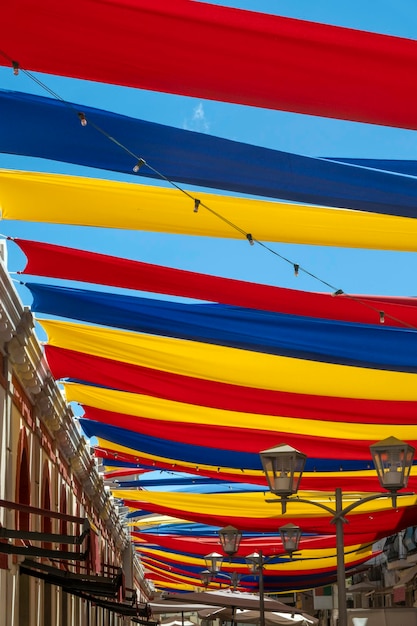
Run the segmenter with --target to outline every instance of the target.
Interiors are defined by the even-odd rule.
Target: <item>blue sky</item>
[[[337,156],[417,159],[416,132],[234,105],[42,75],[41,80],[64,99],[76,103],[98,107],[134,117],[280,150],[314,156]],[[10,222],[2,222],[0,232],[5,235],[41,240],[185,269],[305,290],[324,291],[322,284],[302,274],[296,279],[289,265],[257,246],[249,246],[247,241],[228,241],[117,230],[83,228]],[[416,273],[417,263],[415,254],[272,244],[275,250],[327,282],[349,293],[373,293],[399,295],[417,295]],[[417,39],[417,5],[414,0],[375,0],[340,2],[333,0],[225,0],[219,4]],[[54,172],[135,182],[131,177],[34,159],[0,155],[0,167]],[[48,95],[22,72],[16,78],[10,68],[0,68],[0,84],[1,88]],[[24,258],[14,245],[9,244],[9,270],[15,271],[23,268]],[[23,288],[19,289],[25,304],[31,304],[30,294]],[[152,184],[149,179],[143,178],[144,184]]]

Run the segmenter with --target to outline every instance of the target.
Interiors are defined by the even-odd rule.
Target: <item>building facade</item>
[[[104,485],[88,443],[81,433],[71,408],[65,402],[58,384],[53,379],[43,356],[42,347],[35,333],[35,324],[30,310],[23,306],[7,271],[7,247],[3,242],[0,246],[0,591],[1,623],[7,626],[109,626],[147,622],[149,616],[147,603],[152,593],[130,539],[128,530],[119,517],[117,507]]]

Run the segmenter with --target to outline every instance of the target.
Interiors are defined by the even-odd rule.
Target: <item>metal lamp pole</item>
[[[336,535],[336,549],[337,571],[338,614],[339,612],[338,622],[339,626],[347,626],[347,608],[346,585],[345,559],[344,548],[344,525],[345,521],[343,515],[343,506],[342,491],[340,488],[336,488],[335,493],[335,510],[336,514],[334,520]]]
[[[264,587],[264,571],[265,559],[261,550],[246,557],[246,561],[250,567],[253,574],[258,575],[258,583],[260,611],[260,626],[265,626],[265,610]]]
[[[380,484],[384,489],[388,490],[390,494],[383,493],[373,494],[355,501],[343,508],[342,490],[338,487],[335,491],[335,507],[332,508],[320,502],[297,497],[297,503],[306,503],[320,508],[331,514],[331,523],[335,525],[336,537],[337,572],[339,626],[347,626],[347,612],[344,553],[344,525],[347,521],[346,516],[353,510],[365,503],[390,495],[394,508],[398,495],[411,495],[406,493],[398,494],[399,490],[407,486],[413,460],[415,449],[411,446],[393,437],[389,437],[381,442],[371,445],[370,449]],[[286,511],[286,506],[291,496],[297,493],[300,480],[303,472],[307,457],[290,446],[283,444],[260,453],[262,464],[271,493],[280,497],[266,502],[281,503],[283,515]]]
[[[245,559],[250,568],[252,573],[258,576],[260,611],[260,626],[265,626],[265,605],[264,582],[264,569],[265,563],[276,557],[281,555],[274,555],[270,557],[264,557],[262,550],[247,556]],[[229,556],[231,561],[233,556],[237,553],[242,537],[242,533],[232,526],[227,526],[219,531],[220,542],[225,553]],[[301,534],[301,529],[297,526],[293,524],[287,524],[279,529],[284,550],[283,554],[287,554],[292,558],[293,553],[297,550]],[[217,553],[213,553],[205,557],[206,565],[212,573],[214,568],[220,569],[222,561]]]

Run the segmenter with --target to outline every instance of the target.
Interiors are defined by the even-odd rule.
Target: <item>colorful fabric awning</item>
[[[115,490],[114,495],[124,500],[128,505],[161,513],[175,515],[181,510],[184,517],[192,521],[222,525],[230,523],[237,528],[244,530],[275,532],[282,519],[277,520],[279,505],[272,505],[266,502],[263,494],[256,493],[244,494],[183,494],[164,492],[148,492]],[[376,536],[383,537],[391,533],[392,523],[396,519],[395,528],[407,521],[412,525],[417,505],[415,496],[406,496],[398,500],[396,509],[392,509],[390,497],[365,504],[351,513],[349,523],[345,529],[347,538],[363,531],[365,523],[367,531],[373,530]],[[329,528],[330,514],[322,513],[316,507],[293,500],[289,502],[285,519],[287,523],[298,523],[306,533],[328,534]],[[306,497],[311,500],[317,499],[331,505],[334,493],[299,492],[300,498]],[[344,497],[344,505],[351,503],[359,498],[361,494],[349,495]]]
[[[405,200],[409,208],[394,205],[388,194],[383,193],[384,199],[388,201],[390,215],[379,215],[355,211],[340,210],[202,193],[182,193],[175,189],[60,175],[1,170],[0,174],[2,219],[138,230],[202,236],[245,239],[248,233],[259,240],[345,247],[416,251],[416,220],[396,215],[417,216],[417,182],[408,177],[393,177],[403,193],[410,186],[410,196]],[[198,196],[201,203],[198,213],[194,212],[194,198]]]
[[[156,124],[74,104],[67,108],[62,102],[36,96],[0,90],[0,104],[3,114],[0,120],[0,152],[36,157],[120,172],[141,178],[150,177],[161,181],[162,177],[189,185],[194,185],[313,205],[344,208],[394,216],[416,217],[417,183],[415,179],[396,173],[329,160],[298,155],[249,145],[199,133]],[[282,214],[283,240],[301,237],[314,244],[314,236],[327,245],[345,245],[344,240],[349,239],[351,247],[381,247],[398,244],[384,240],[384,226],[390,224],[380,216],[372,220],[363,216],[352,223],[352,216],[337,212],[333,215],[318,207],[278,205]],[[92,122],[85,127],[80,126],[77,110],[82,109]],[[132,154],[146,160],[138,175],[132,172],[137,160]],[[211,221],[192,219],[196,229],[204,227],[200,223],[211,225]],[[219,207],[209,195],[201,194],[202,203],[210,199],[214,208]],[[298,236],[294,223],[300,226],[302,217],[306,224]],[[404,227],[400,236],[412,246]],[[245,221],[243,212],[241,218],[254,233],[258,231]],[[106,137],[106,133],[117,139],[117,144]],[[401,223],[393,223],[393,227],[401,230]],[[96,127],[103,128],[106,132],[98,132]],[[219,236],[214,229],[211,236]]]
[[[360,295],[330,294],[300,291],[230,279],[150,264],[46,243],[20,239],[13,239],[27,257],[27,264],[22,273],[79,281],[184,297],[289,314],[315,317],[325,319],[374,324],[380,322],[380,311],[384,312],[386,326],[417,327],[417,298]]]
[[[259,478],[263,477],[261,473],[262,467],[258,452],[254,453],[243,452],[239,450],[224,449],[224,445],[220,448],[216,447],[216,441],[206,442],[202,441],[189,444],[182,441],[173,441],[163,437],[145,435],[135,429],[124,429],[122,425],[113,426],[99,422],[81,419],[80,422],[87,436],[107,439],[123,447],[139,451],[150,459],[159,458],[165,458],[167,462],[172,462],[174,466],[179,462],[192,468],[211,466],[213,471],[218,470],[219,475],[222,466],[226,466],[226,470],[248,474],[248,479],[256,472]],[[326,459],[323,443],[317,451],[317,455],[323,458],[310,458],[306,469],[313,469],[317,472],[327,471],[327,477],[331,473],[340,475],[341,459]],[[350,477],[354,476],[353,470],[359,470],[366,471],[369,467],[369,461],[349,460],[343,460],[343,470],[352,472]],[[317,474],[317,483],[322,475]],[[352,485],[351,490],[357,489],[356,485]],[[336,446],[338,441],[332,441]],[[307,433],[305,440],[309,438]]]
[[[120,0],[115,4],[100,0],[85,0],[81,17],[78,5],[44,0],[42,13],[30,0],[21,0],[2,6],[2,23],[19,25],[19,29],[3,28],[1,64],[11,65],[14,59],[25,69],[158,91],[316,115],[417,129],[417,115],[412,107],[403,105],[416,100],[417,43],[411,40],[185,0],[160,0],[157,5],[151,0]],[[147,54],[145,61],[139,49]]]
[[[58,318],[39,321],[48,336],[45,355],[53,375],[61,382],[67,400],[83,408],[78,422],[104,464],[106,481],[125,513],[147,574],[159,589],[193,589],[198,583],[204,554],[216,548],[218,527],[232,524],[245,533],[236,562],[224,569],[246,571],[243,550],[261,549],[278,557],[265,572],[265,591],[286,591],[332,583],[336,578],[335,489],[343,488],[343,506],[353,505],[345,531],[344,557],[348,572],[374,557],[373,542],[415,524],[416,495],[368,499],[381,491],[369,454],[369,444],[394,434],[417,448],[417,298],[362,295],[309,293],[194,273],[21,239],[15,241],[28,258],[25,274],[162,294],[161,299],[29,282],[34,310]],[[0,152],[52,160],[137,176],[134,183],[4,170],[0,172],[1,219],[250,240],[417,252],[417,170],[416,161],[306,157],[144,121],[66,101],[0,90]],[[3,23],[20,25],[18,29],[3,29],[0,65],[234,103],[417,130],[417,114],[412,106],[417,92],[417,41],[398,38],[186,0],[116,0],[87,0],[79,6],[43,0],[42,11],[27,0],[18,0],[2,8]],[[280,443],[292,445],[308,456],[299,502],[290,498],[286,513],[269,501],[258,451]],[[290,560],[275,536],[283,521],[301,525],[304,536],[299,552]],[[265,200],[187,191],[176,183],[272,199]],[[408,487],[417,491],[417,462],[411,468]],[[137,183],[144,177],[166,181],[157,187]],[[166,296],[191,298],[201,303],[178,303]],[[251,576],[245,588],[254,590],[258,582]],[[132,169],[141,158],[141,172]]]
[[[159,547],[175,553],[183,553],[202,557],[218,549],[218,535],[207,535],[187,537],[173,532],[167,535],[162,535],[158,533],[132,531],[133,538],[144,546]],[[245,556],[260,549],[265,554],[282,554],[283,559],[286,560],[284,548],[280,536],[276,533],[268,536],[255,535],[241,540],[238,552],[235,556],[236,562],[240,563]],[[335,538],[333,534],[326,536],[304,536],[300,545],[305,550],[314,550],[335,549]],[[370,543],[365,539],[361,538],[360,544]],[[225,568],[234,566],[225,561]]]
[[[414,401],[404,401],[368,400],[303,394],[269,390],[208,380],[154,369],[47,344],[45,350],[49,366],[57,379],[83,380],[95,385],[192,404],[221,409],[269,415],[292,415],[296,417],[326,421],[342,420],[349,423],[391,424],[394,415],[397,424],[414,424],[416,420],[416,407]],[[106,417],[97,413],[94,419],[111,422],[111,416]],[[212,425],[213,429],[218,428],[220,433],[224,425]],[[343,455],[343,449],[338,448],[337,454]],[[259,450],[269,446],[257,445]]]
[[[42,320],[41,323],[48,335],[50,344],[68,349],[81,351],[94,355],[183,375],[221,382],[272,390],[307,394],[381,400],[417,400],[417,392],[415,388],[416,374],[330,364],[242,350],[197,342],[149,335],[54,320]],[[222,362],[222,368],[217,367]]]

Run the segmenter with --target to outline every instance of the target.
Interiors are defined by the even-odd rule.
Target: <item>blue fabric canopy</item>
[[[148,481],[144,480],[136,481],[123,481],[113,487],[126,489],[139,487],[154,491],[155,487],[165,491],[170,491],[173,487],[176,493],[196,492],[197,488],[199,493],[216,494],[235,492],[243,493],[259,491],[265,491],[265,487],[254,485],[247,485],[235,482],[231,488],[231,484],[221,480],[211,483],[209,478],[206,482],[202,482],[196,485],[192,481],[183,483],[164,481]]]
[[[417,181],[410,178],[316,158],[307,157],[223,139],[205,134],[175,128],[132,118],[97,109],[22,93],[0,90],[0,152],[49,159],[131,174],[137,161],[132,155],[143,158],[153,168],[171,180],[188,184],[299,202],[411,217],[417,217]],[[159,175],[145,165],[138,175],[160,179]],[[80,124],[77,111],[82,111],[90,122],[85,127]],[[127,151],[108,138],[114,137]]]
[[[34,283],[26,283],[34,298],[32,307],[34,311],[135,331],[227,346],[267,353],[306,359],[342,364],[410,372],[417,372],[417,331],[376,325],[349,323],[283,314],[218,304],[185,304],[131,296]]]
[[[79,422],[87,437],[96,437],[111,441],[118,445],[134,449],[149,454],[199,465],[224,466],[241,469],[256,470],[262,470],[262,465],[259,454],[240,452],[209,447],[184,444],[163,439],[140,434],[121,428],[81,418]],[[321,459],[307,458],[305,471],[314,471],[339,472],[341,463],[339,459]],[[343,471],[369,470],[369,460],[343,460]]]
[[[113,482],[117,484],[118,488],[143,488],[147,490],[157,490],[181,492],[215,493],[244,492],[264,491],[264,487],[252,484],[240,483],[236,482],[230,483],[221,479],[217,479],[190,474],[170,472],[153,471],[146,473],[145,478],[142,475],[139,479],[131,480],[127,480],[126,477],[114,477]],[[108,481],[112,479],[111,475],[106,477]]]

